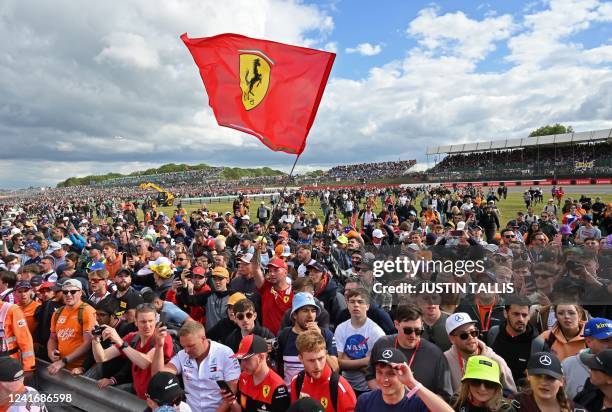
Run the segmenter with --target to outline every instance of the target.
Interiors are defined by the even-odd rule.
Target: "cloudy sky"
[[[195,38],[230,32],[337,52],[336,62],[300,163],[302,170],[341,163],[415,158],[424,163],[426,147],[450,143],[524,136],[541,125],[558,122],[571,125],[578,131],[612,127],[612,2],[592,0],[508,1],[487,3],[472,1],[387,1],[374,3],[363,0],[278,1],[274,0],[166,0],[158,2],[131,0],[95,2],[2,0],[0,10],[0,188],[51,185],[70,176],[115,171],[127,172],[171,162],[202,163],[232,166],[269,166],[289,170],[294,156],[271,152],[254,137],[216,126],[196,65],[178,36],[184,32]]]

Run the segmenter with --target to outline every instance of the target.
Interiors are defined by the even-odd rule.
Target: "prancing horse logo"
[[[240,85],[242,92],[242,103],[246,110],[250,110],[255,108],[262,102],[266,95],[269,88],[271,69],[274,63],[266,54],[259,50],[239,50],[239,54]]]

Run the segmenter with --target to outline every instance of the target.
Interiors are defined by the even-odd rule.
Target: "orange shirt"
[[[90,333],[93,328],[97,323],[96,320],[95,309],[87,304],[83,310],[83,325],[81,326],[78,321],[78,310],[80,304],[70,308],[66,306],[62,309],[61,314],[58,319],[59,309],[54,314],[51,321],[51,333],[57,335],[58,347],[61,359],[68,356],[84,343],[84,333]],[[81,367],[84,361],[84,357],[72,361],[66,368],[71,369]]]
[[[19,305],[19,306],[23,313],[27,323],[29,331],[33,336],[36,326],[37,326],[37,322],[34,316],[36,309],[42,304],[37,301],[31,301],[27,306],[23,306]]]
[[[111,263],[107,258],[104,263],[106,268],[109,273],[109,279],[113,280],[117,272],[121,269],[122,265],[122,263],[120,255],[116,255],[114,262]]]

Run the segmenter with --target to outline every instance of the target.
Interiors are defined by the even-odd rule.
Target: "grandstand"
[[[580,176],[600,177],[612,175],[612,129],[552,135],[440,146],[427,149],[428,164],[431,155],[436,160],[436,164],[424,173],[428,181],[454,180],[509,179],[528,177],[533,178],[564,178]]]

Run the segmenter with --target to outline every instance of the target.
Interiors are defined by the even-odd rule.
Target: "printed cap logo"
[[[382,352],[382,356],[384,359],[388,359],[391,358],[393,354],[391,350],[386,350]]]
[[[551,358],[547,355],[542,355],[539,359],[540,364],[544,365],[545,366],[549,366],[553,363],[552,362]]]

